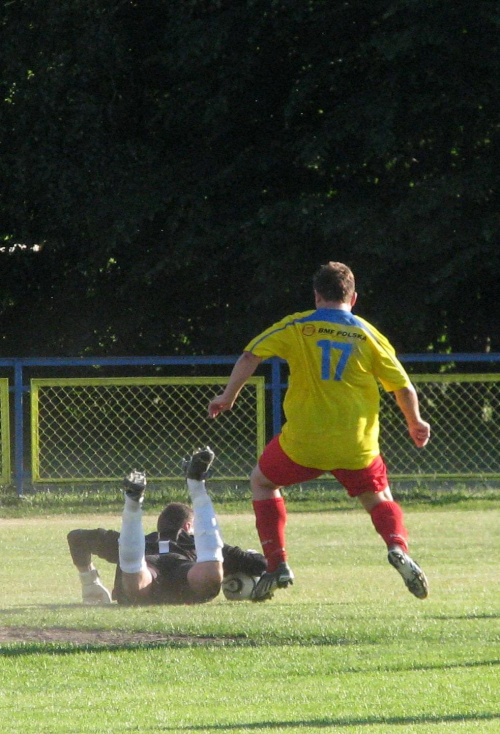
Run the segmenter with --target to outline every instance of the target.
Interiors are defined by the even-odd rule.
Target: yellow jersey
[[[281,447],[293,461],[304,466],[324,470],[341,469],[361,469],[367,467],[379,453],[379,415],[380,399],[378,381],[387,392],[410,386],[410,380],[389,341],[365,320],[342,309],[321,308],[316,310],[293,314],[272,325],[249,343],[244,350],[262,358],[280,357],[288,363],[290,375],[283,406],[286,420],[280,438]]]

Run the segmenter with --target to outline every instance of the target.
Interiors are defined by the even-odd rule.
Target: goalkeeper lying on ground
[[[89,604],[111,603],[113,599],[122,604],[191,604],[208,602],[219,594],[224,577],[239,572],[258,578],[266,571],[267,563],[262,554],[223,544],[214,508],[205,487],[205,477],[214,457],[213,451],[207,447],[194,452],[186,467],[186,477],[193,508],[180,503],[170,503],[158,517],[157,531],[145,536],[142,521],[142,506],[146,484],[144,473],[133,471],[125,480],[125,501],[120,532],[100,528],[93,530],[73,530],[67,536],[72,559],[80,574],[83,602]],[[112,594],[102,585],[97,571],[92,562],[92,554],[117,566]]]

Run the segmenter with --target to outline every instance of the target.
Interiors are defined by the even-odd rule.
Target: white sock
[[[119,540],[119,564],[122,571],[126,573],[137,573],[146,568],[145,553],[145,539],[142,522],[142,500],[136,501],[125,495],[125,504],[122,516],[122,522]]]
[[[191,479],[187,479],[188,487],[192,501],[194,517],[193,521],[195,546],[198,562],[217,561],[222,563],[223,559],[222,550],[223,542],[212,502],[206,490],[205,482]]]

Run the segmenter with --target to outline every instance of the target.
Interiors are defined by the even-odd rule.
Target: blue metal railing
[[[18,495],[22,496],[27,475],[24,466],[25,443],[24,438],[24,394],[29,392],[30,386],[24,384],[24,372],[27,367],[86,367],[127,366],[131,367],[148,366],[153,367],[167,365],[189,366],[200,365],[233,365],[238,356],[207,356],[195,357],[181,356],[173,357],[145,356],[132,358],[126,357],[44,358],[0,358],[0,367],[13,369],[14,381],[9,390],[13,393],[14,415],[14,481]],[[400,355],[399,359],[404,363],[483,363],[500,362],[500,353],[458,353],[454,354],[412,354]],[[265,361],[271,366],[270,379],[265,388],[271,391],[272,423],[273,435],[280,432],[282,421],[282,392],[287,383],[282,380],[282,371],[283,359],[273,358]]]
[[[27,367],[85,367],[128,366],[132,367],[147,366],[177,365],[181,366],[227,364],[233,365],[237,358],[233,356],[171,357],[145,356],[132,358],[126,357],[44,358],[0,358],[0,367],[12,368],[14,372],[14,384],[9,389],[14,396],[14,482],[18,496],[22,496],[27,475],[25,468],[25,443],[24,394],[30,391],[29,385],[24,385],[24,372]]]

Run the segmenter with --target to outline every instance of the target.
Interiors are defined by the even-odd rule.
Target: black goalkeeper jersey
[[[196,554],[194,536],[181,530],[174,539],[163,539],[156,531],[145,535],[145,547],[146,563],[154,578],[149,599],[142,600],[140,604],[190,604],[207,602],[210,598],[202,598],[191,589],[187,580],[188,571],[196,562]],[[121,604],[130,604],[121,584],[122,571],[119,566],[119,535],[118,531],[100,528],[93,530],[74,530],[67,536],[73,561],[78,566],[84,566],[90,563],[92,554],[116,565],[115,580],[111,597]],[[266,570],[267,564],[265,558],[259,553],[244,551],[237,546],[223,545],[223,567],[225,575],[239,571],[254,576],[259,576]]]

